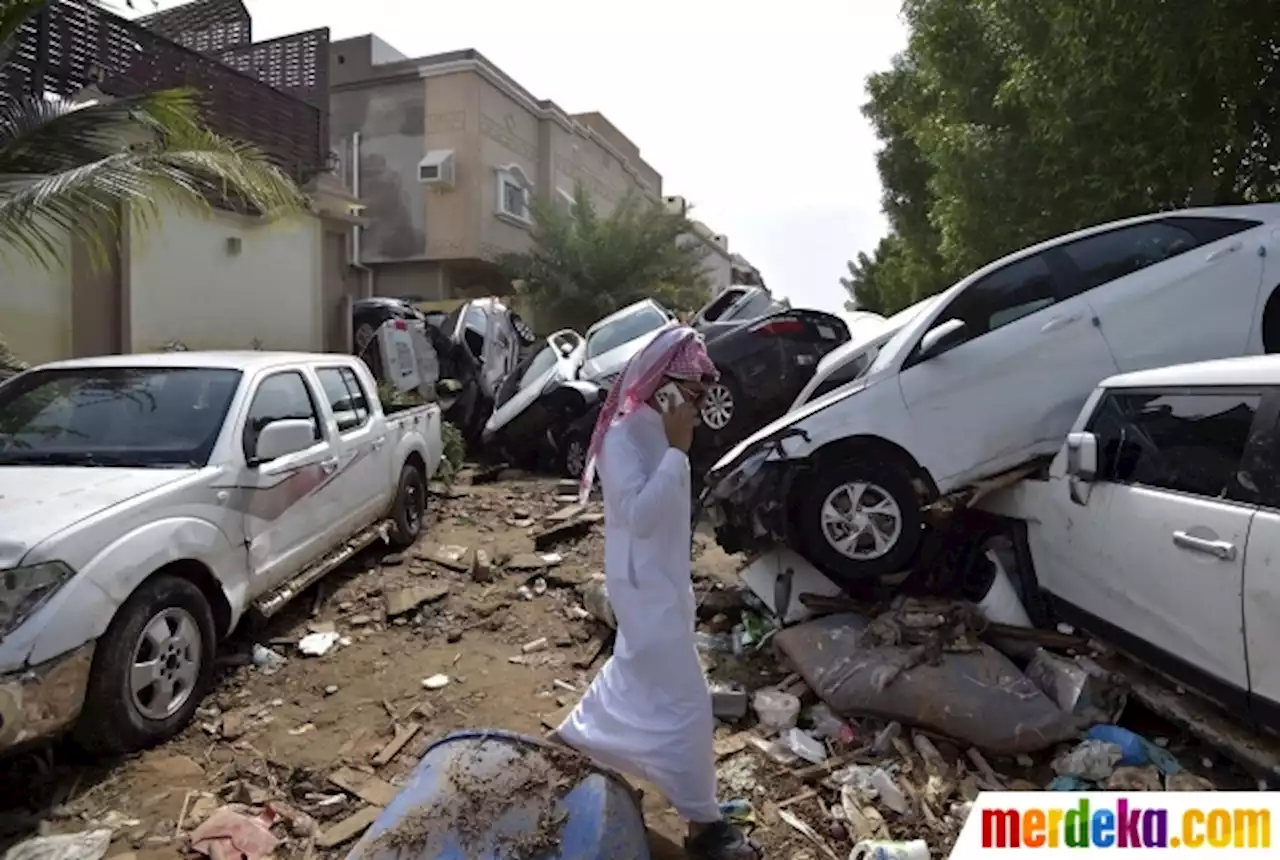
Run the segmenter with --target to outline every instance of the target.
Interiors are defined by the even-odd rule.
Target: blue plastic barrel
[[[622,779],[585,761],[578,783],[560,793],[558,801],[547,802],[548,793],[523,790],[541,778],[561,772],[556,763],[573,754],[535,738],[498,730],[455,732],[431,744],[405,786],[348,855],[348,860],[617,860],[650,860],[642,811],[632,790]],[[557,823],[559,846],[538,857],[526,857],[529,837],[546,834],[545,817],[549,809],[563,823]],[[485,803],[477,804],[472,798],[476,785],[484,785]],[[493,820],[463,821],[478,808]],[[458,779],[473,789],[458,789]]]

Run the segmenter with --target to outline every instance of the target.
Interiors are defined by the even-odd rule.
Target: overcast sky
[[[906,44],[897,0],[795,0],[765,4],[732,0],[650,0],[619,5],[590,0],[486,0],[480,2],[418,3],[392,0],[248,0],[256,41],[327,25],[334,39],[374,32],[411,57],[475,47],[539,98],[550,98],[571,113],[598,110],[630,137],[664,178],[664,193],[685,196],[695,207],[694,216],[729,237],[730,247],[758,266],[771,288],[797,305],[837,311],[846,297],[838,282],[851,256],[872,248],[885,229],[874,162],[876,142],[859,109],[865,99],[864,80],[870,72],[886,68],[892,55]]]

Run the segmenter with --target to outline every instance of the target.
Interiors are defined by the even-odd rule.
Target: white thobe
[[[614,652],[557,733],[568,743],[607,766],[635,775],[656,785],[682,817],[701,824],[721,819],[716,797],[714,754],[714,721],[708,687],[698,658],[695,636],[696,603],[691,582],[691,506],[690,469],[687,455],[669,446],[660,414],[644,405],[617,422],[605,436],[598,462],[605,503],[605,583],[618,628]]]

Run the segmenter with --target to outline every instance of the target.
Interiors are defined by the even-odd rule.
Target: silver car
[[[625,368],[628,361],[651,341],[660,330],[677,319],[673,314],[653,299],[645,299],[622,309],[600,320],[588,329],[585,341],[585,359],[579,377],[596,383],[604,387],[610,387]]]

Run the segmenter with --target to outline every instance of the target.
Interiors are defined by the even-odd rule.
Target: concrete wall
[[[143,235],[135,230],[129,239],[129,349],[148,352],[175,338],[191,349],[261,348],[292,350],[322,350],[325,338],[321,304],[323,251],[321,220],[308,214],[268,224],[228,213],[217,213],[207,217],[167,211],[159,227]]]
[[[69,261],[50,270],[30,262],[15,249],[6,247],[0,262],[0,337],[19,358],[31,363],[39,363],[65,357],[72,352],[72,318],[71,311],[73,287],[71,268]]]

